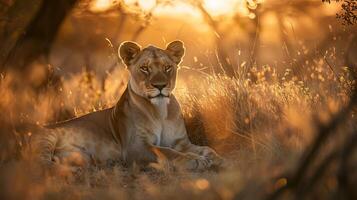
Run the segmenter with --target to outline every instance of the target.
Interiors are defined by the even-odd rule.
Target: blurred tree
[[[232,64],[229,59],[228,52],[227,54],[226,49],[224,46],[224,42],[225,32],[224,32],[220,30],[219,25],[220,21],[215,19],[211,14],[212,13],[208,12],[204,5],[204,1],[200,0],[187,0],[185,1],[197,8],[215,36],[214,41],[215,41],[216,49],[216,54],[217,60],[222,72],[228,76],[231,77],[236,77],[235,71]]]
[[[288,17],[292,17],[292,13],[306,16],[313,19],[314,13],[321,3],[309,0],[293,1],[285,2],[287,1],[271,1],[263,3],[258,0],[245,0],[245,5],[248,12],[242,14],[240,11],[236,10],[232,18],[227,16],[219,18],[216,17],[206,9],[204,0],[182,0],[194,6],[201,14],[214,35],[216,36],[214,40],[216,45],[216,55],[222,71],[230,77],[235,77],[236,75],[235,68],[238,68],[230,60],[231,53],[229,51],[229,46],[227,46],[227,38],[234,28],[231,25],[227,26],[223,22],[233,20],[235,26],[240,28],[248,34],[248,44],[249,48],[247,57],[248,61],[248,67],[258,66],[262,65],[260,64],[261,32],[265,25],[261,20],[267,15],[272,14],[277,22],[278,26],[278,33],[282,44],[282,50],[289,61],[289,63],[296,74],[298,74],[301,67],[301,64],[296,61],[297,53],[286,30],[292,27],[286,27],[285,19]],[[323,18],[322,16],[319,20]]]
[[[77,0],[34,0],[30,1],[26,0],[9,0],[1,3],[0,14],[1,19],[0,28],[0,73],[4,74],[11,70],[17,73],[19,82],[15,82],[12,89],[19,89],[24,90],[28,88],[40,90],[43,88],[47,89],[48,83],[55,80],[59,84],[58,77],[53,76],[52,71],[47,69],[47,57],[51,48],[52,44],[63,21],[69,12],[74,6]],[[22,123],[13,123],[11,114],[6,116],[6,120],[0,118],[1,124],[1,128],[4,133],[0,134],[0,163],[9,161],[21,157],[21,148],[23,144],[23,136],[16,131],[27,126]],[[41,76],[42,80],[30,80],[28,72],[33,64],[37,67],[44,68],[42,71],[48,74]],[[45,59],[45,63],[38,65],[37,61],[41,57]],[[30,81],[36,81],[35,85]]]
[[[300,18],[304,17],[309,18],[314,21],[323,21],[325,16],[321,16],[318,18],[313,19],[315,13],[317,9],[321,9],[322,4],[319,2],[308,0],[302,0],[298,1],[290,1],[287,5],[286,1],[273,1],[268,4],[264,4],[258,11],[259,16],[263,17],[267,15],[272,13],[276,16],[276,20],[278,25],[278,32],[282,46],[282,50],[289,66],[290,69],[291,67],[293,75],[301,77],[303,68],[302,66],[307,56],[299,56],[298,51],[300,47],[294,46],[294,41],[296,44],[296,34],[293,39],[290,34],[288,36],[288,30],[292,29],[295,35],[295,32],[292,22],[287,25],[287,20],[286,19],[290,17],[294,20],[297,16]],[[312,54],[310,58],[315,58],[316,54]],[[328,41],[332,40],[329,36]],[[315,26],[319,26],[317,22]],[[255,58],[259,60],[259,57]],[[296,58],[301,57],[298,59]]]
[[[343,20],[343,24],[348,25],[353,25],[357,23],[357,1],[355,0],[333,0],[337,2],[342,2],[341,6],[341,10],[340,13],[336,13],[337,18],[341,19]],[[331,3],[331,0],[322,0],[322,2],[326,2]]]
[[[357,22],[357,1],[355,0],[334,0],[337,2],[342,2],[341,6],[341,10],[340,13],[336,13],[337,18],[342,20],[342,24],[352,26],[356,24]],[[352,28],[353,35],[352,33],[352,39],[350,39],[345,58],[345,65],[351,67],[352,69],[357,71],[357,60],[355,54],[355,53],[357,49],[357,36],[355,32],[354,33]],[[331,3],[331,0],[322,0],[322,2],[326,2]]]
[[[15,0],[5,14],[5,16],[8,20],[6,21],[0,34],[0,42],[3,44],[0,49],[0,71],[4,71],[10,67],[21,72],[34,61],[41,56],[47,57],[53,42],[60,27],[63,21],[69,12],[74,6],[77,0],[60,0],[56,1],[46,0],[37,0],[33,1],[21,0]],[[20,20],[25,20],[25,23],[16,24]],[[30,14],[26,14],[27,11]]]

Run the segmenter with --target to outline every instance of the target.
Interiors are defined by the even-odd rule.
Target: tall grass
[[[66,178],[47,176],[41,179],[20,159],[14,159],[14,155],[21,159],[22,149],[35,130],[33,126],[80,115],[114,105],[124,90],[129,76],[125,69],[119,68],[107,77],[104,88],[101,79],[91,72],[86,71],[62,81],[60,87],[43,92],[33,91],[13,74],[9,74],[1,78],[0,88],[1,134],[0,199],[60,199],[64,198],[77,199],[183,199],[187,198],[208,199],[229,199],[241,197],[236,195],[243,188],[248,191],[242,198],[256,199],[264,193],[286,184],[286,180],[281,179],[269,184],[265,184],[284,170],[294,165],[298,157],[314,136],[316,120],[327,121],[333,112],[337,112],[349,99],[349,91],[353,84],[346,67],[333,72],[322,63],[317,61],[314,65],[310,65],[303,76],[298,77],[288,68],[279,75],[276,69],[270,66],[255,67],[248,69],[242,66],[237,69],[240,78],[232,79],[224,75],[211,75],[204,73],[193,76],[185,76],[194,72],[186,67],[181,70],[175,94],[181,104],[189,136],[194,143],[211,146],[226,158],[226,168],[219,172],[190,173],[186,172],[162,172],[153,170],[141,171],[134,167],[127,169],[115,164],[104,169],[90,168]]]

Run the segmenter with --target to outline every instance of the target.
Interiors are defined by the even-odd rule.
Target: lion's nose
[[[160,90],[160,91],[168,85],[166,84],[152,84],[152,86]]]

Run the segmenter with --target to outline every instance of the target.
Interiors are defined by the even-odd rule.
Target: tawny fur
[[[220,165],[222,160],[212,148],[193,145],[188,138],[180,107],[172,92],[175,87],[178,66],[184,54],[184,49],[182,41],[174,41],[168,45],[166,49],[162,49],[152,46],[142,49],[138,44],[131,42],[124,42],[119,48],[119,55],[130,71],[131,78],[123,95],[114,107],[104,110],[88,114],[78,118],[45,127],[45,134],[40,134],[34,138],[32,146],[37,159],[47,165],[65,165],[73,167],[82,167],[90,165],[104,165],[112,161],[118,161],[129,165],[135,162],[143,166],[158,161],[158,157],[165,157],[174,168],[193,170],[207,169],[214,165]]]

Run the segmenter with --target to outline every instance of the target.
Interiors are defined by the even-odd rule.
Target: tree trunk
[[[59,30],[60,26],[69,12],[78,0],[15,0],[13,4],[8,7],[5,14],[1,14],[0,31],[0,73],[15,69],[19,78],[20,82],[15,84],[26,84],[27,70],[31,64],[42,56],[47,56]],[[0,134],[0,164],[7,162],[20,157],[21,153],[22,145],[25,144],[23,138],[27,135],[22,135],[17,129],[23,130],[28,125],[21,122],[13,123],[10,111],[10,115],[3,116],[7,118],[0,117],[1,124],[0,130],[2,134]],[[43,82],[46,86],[49,81],[59,82],[49,71]],[[46,67],[46,62],[42,67]],[[31,85],[32,89],[37,89]],[[23,112],[20,109],[18,113]],[[59,104],[58,97],[57,100]]]
[[[54,1],[50,0],[38,0],[34,1],[22,0],[17,0],[7,13],[8,17],[17,17],[22,15],[21,11],[27,8],[31,8],[30,11],[34,10],[31,20],[29,20],[28,24],[25,24],[23,30],[15,30],[11,29],[11,20],[3,27],[9,31],[20,31],[19,37],[12,38],[10,33],[5,31],[1,38],[9,45],[7,46],[3,46],[0,50],[1,54],[0,61],[0,71],[2,72],[7,70],[10,68],[23,71],[31,63],[42,55],[47,56],[54,41],[60,26],[69,12],[74,6],[77,0],[58,0]]]
[[[357,35],[355,34],[353,34],[351,41],[349,44],[346,54],[345,61],[346,65],[350,67],[353,71],[354,69],[354,73],[357,73],[357,58],[355,54],[357,50]],[[357,74],[354,75],[357,76]]]

